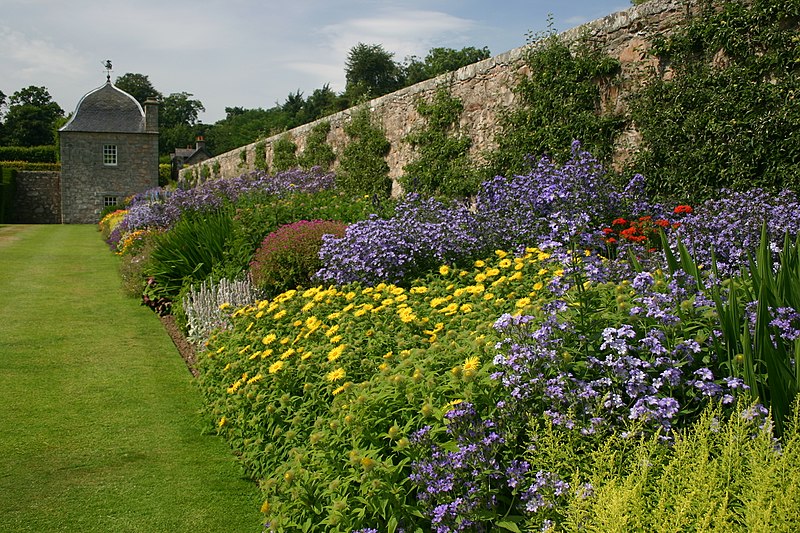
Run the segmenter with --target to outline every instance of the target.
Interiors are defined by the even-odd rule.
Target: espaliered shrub
[[[642,136],[642,148],[633,165],[648,177],[651,195],[676,196],[683,200],[701,201],[714,196],[719,188],[746,190],[755,187],[771,190],[800,188],[800,109],[795,98],[800,92],[797,57],[797,36],[800,25],[800,5],[795,1],[757,0],[750,2],[705,0],[700,2],[701,13],[669,36],[655,40],[652,52],[659,60],[661,69],[671,72],[668,77],[656,71],[648,85],[631,99],[631,115]]]
[[[478,185],[476,173],[470,164],[469,149],[472,143],[470,137],[458,135],[458,122],[463,109],[463,103],[444,89],[439,88],[430,102],[420,101],[416,104],[417,111],[426,120],[426,125],[413,131],[403,140],[415,148],[416,158],[403,168],[404,174],[399,181],[405,191],[425,195],[442,195],[450,197],[467,196],[476,192]]]
[[[344,126],[344,130],[348,137],[349,141],[340,157],[340,165],[337,173],[336,184],[338,188],[350,194],[374,195],[380,198],[387,198],[391,191],[391,181],[388,175],[389,167],[385,159],[391,147],[381,127],[376,124],[367,107],[361,107],[354,112],[349,122]]]
[[[319,254],[324,234],[341,238],[345,232],[346,224],[339,222],[319,220],[302,220],[281,227],[267,236],[255,252],[249,271],[254,284],[269,295],[275,295],[291,289],[308,287],[321,265]]]

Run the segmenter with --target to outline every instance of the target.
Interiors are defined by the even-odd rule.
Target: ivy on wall
[[[340,157],[340,164],[336,178],[337,187],[350,194],[376,195],[380,198],[385,198],[389,196],[391,191],[391,181],[388,175],[389,167],[385,159],[391,148],[382,128],[373,118],[368,106],[362,106],[354,112],[349,122],[344,126],[344,130],[349,139]]]
[[[327,121],[322,121],[315,125],[308,134],[305,148],[300,156],[298,156],[298,164],[305,169],[310,169],[313,167],[319,167],[326,170],[330,169],[336,157],[332,147],[326,141],[331,129],[331,123]]]
[[[275,172],[281,172],[298,166],[298,162],[296,153],[298,148],[296,143],[292,140],[291,136],[287,133],[276,140],[273,145],[273,168]]]
[[[642,137],[641,149],[631,166],[646,176],[652,193],[658,196],[698,201],[708,197],[719,188],[743,189],[756,186],[772,189],[787,187],[797,190],[800,185],[800,74],[800,0],[754,0],[750,2],[701,0],[699,13],[669,37],[655,40],[652,52],[660,61],[660,72],[655,72],[647,86],[630,99],[631,116]]]
[[[403,167],[404,175],[398,180],[406,192],[415,192],[426,195],[465,196],[476,193],[478,177],[472,167],[469,156],[469,150],[472,144],[471,138],[456,133],[459,118],[463,111],[463,104],[460,99],[454,97],[445,88],[440,88],[429,102],[421,99],[416,103],[416,110],[425,121],[425,125],[417,128],[403,139],[415,149],[415,159]]]
[[[616,138],[625,126],[626,118],[614,112],[601,110],[601,85],[610,85],[618,82],[619,62],[605,54],[586,39],[579,39],[573,50],[554,33],[551,29],[531,40],[525,59],[529,74],[520,77],[514,89],[518,103],[499,117],[501,131],[496,137],[497,148],[487,156],[489,163],[483,173],[485,177],[523,172],[529,168],[529,159],[547,155],[556,160],[567,160],[573,139],[581,140],[584,147],[602,162],[610,162]]]

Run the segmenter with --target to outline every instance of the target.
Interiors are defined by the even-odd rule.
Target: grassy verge
[[[260,530],[259,495],[254,483],[246,481],[222,440],[203,434],[197,413],[200,402],[185,366],[154,314],[120,292],[116,258],[105,249],[93,226],[0,226],[0,459],[0,530],[7,532],[73,531],[88,532],[243,532]]]

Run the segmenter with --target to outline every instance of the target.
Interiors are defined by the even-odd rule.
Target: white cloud
[[[58,76],[76,79],[84,75],[87,69],[86,63],[79,52],[71,45],[57,44],[49,40],[30,36],[2,25],[0,29],[0,47],[3,51],[0,71],[4,71],[4,77],[14,79],[36,78]]]

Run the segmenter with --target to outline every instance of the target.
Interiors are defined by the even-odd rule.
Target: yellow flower
[[[315,305],[316,304],[312,301],[306,304],[301,308],[301,312],[306,312],[313,308]]]
[[[460,311],[465,314],[468,313],[472,312],[473,308],[472,308],[471,304],[464,304],[460,307]]]
[[[283,309],[274,314],[273,317],[276,320],[278,320],[284,317],[287,313],[285,309]]]
[[[396,302],[400,303],[404,302],[408,299],[408,295],[404,294],[400,295],[398,295],[395,299]]]
[[[408,323],[416,319],[416,316],[411,308],[406,307],[398,310],[398,314],[402,322]]]
[[[543,284],[542,282],[538,282],[534,284],[533,289],[534,291],[538,291],[542,289],[544,285]]]
[[[518,280],[522,279],[523,275],[521,271],[516,271],[515,273],[511,275],[508,279],[510,281],[518,281]]]
[[[405,291],[406,290],[401,287],[393,287],[390,292],[391,292],[392,295],[397,296],[398,296],[404,293]]]
[[[452,410],[452,408],[459,404],[463,403],[463,400],[459,399],[446,403],[443,409],[444,413],[445,412]]]
[[[336,360],[341,356],[343,352],[346,347],[346,344],[341,344],[330,350],[327,357],[329,362],[332,362]]]
[[[227,302],[224,302],[219,306],[219,310],[224,311],[231,308],[231,304]]]
[[[430,307],[435,308],[448,300],[445,298],[438,297],[433,299],[430,302]]]
[[[463,370],[466,372],[474,372],[480,368],[480,361],[477,356],[473,356],[466,359],[463,365]]]
[[[500,272],[498,268],[490,268],[485,271],[485,273],[487,277],[491,277],[499,275]]]
[[[466,291],[466,289],[464,288],[458,288],[453,292],[453,296],[455,297],[459,297],[463,295]]]
[[[269,305],[269,301],[267,300],[260,300],[258,301],[257,302],[257,307],[260,311]]]
[[[222,416],[218,423],[218,427],[220,428],[224,426],[226,424],[227,420],[225,416]]]
[[[441,265],[439,269],[439,273],[444,276],[448,275],[450,271],[450,268],[446,265]]]
[[[336,335],[330,338],[330,343],[333,344],[337,344],[342,341],[342,336],[340,335]]]
[[[522,298],[517,301],[515,306],[520,309],[530,305],[531,301],[531,299],[526,297]]]
[[[335,396],[346,390],[347,387],[344,385],[342,385],[333,390],[332,393]]]
[[[458,310],[459,306],[455,303],[451,303],[446,307],[439,310],[439,312],[449,316],[450,315],[455,314]]]
[[[508,254],[506,251],[500,250],[496,250],[495,253],[498,257],[498,258],[502,259],[505,258]]]
[[[501,268],[509,268],[512,264],[511,260],[507,258],[501,260],[497,265]]]
[[[344,368],[338,368],[334,370],[327,373],[325,377],[326,381],[331,382],[337,381],[342,379],[346,376],[346,372]]]
[[[283,369],[285,365],[284,361],[280,360],[274,363],[269,367],[268,371],[270,374],[274,374],[278,372],[282,369]]]
[[[261,512],[265,514],[269,512],[270,506],[269,502],[266,500],[265,500],[262,505],[261,508]]]
[[[410,292],[414,294],[423,294],[427,292],[428,288],[425,286],[415,286],[410,289]]]
[[[262,340],[262,344],[268,345],[273,342],[277,339],[277,336],[273,333],[269,333],[269,334],[265,336]]]
[[[482,260],[477,260],[476,262],[475,260],[474,266],[477,268],[482,268],[487,264]]]
[[[339,324],[335,324],[329,328],[328,329],[325,333],[325,335],[329,337],[333,335],[339,330],[340,326]]]
[[[295,349],[294,348],[290,348],[284,352],[280,357],[281,360],[285,360],[295,353]]]
[[[559,277],[563,276],[564,272],[564,270],[563,269],[559,269],[554,272],[554,276]]]
[[[258,311],[255,316],[258,319],[262,318],[264,315],[265,314],[264,311]]]

